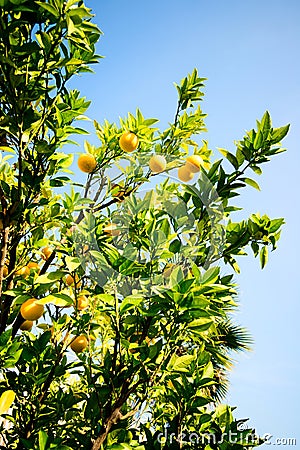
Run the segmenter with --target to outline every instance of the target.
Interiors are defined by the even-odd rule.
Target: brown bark
[[[131,388],[129,388],[130,382],[127,380],[123,385],[121,394],[113,406],[110,414],[108,418],[104,422],[100,433],[94,442],[91,450],[100,450],[101,446],[105,441],[111,429],[119,420],[123,420],[135,414],[138,409],[133,409],[124,415],[120,412],[122,407],[128,399],[130,395],[134,392],[139,385],[149,381],[149,380],[140,380],[134,384]]]
[[[121,407],[116,407],[112,412],[103,425],[100,435],[96,438],[92,447],[92,450],[100,450],[100,449],[102,445],[105,441],[113,425],[117,423],[122,417],[120,410]]]

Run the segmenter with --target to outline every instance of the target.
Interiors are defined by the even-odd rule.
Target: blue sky
[[[231,376],[231,387],[227,402],[238,407],[237,417],[250,417],[249,424],[256,427],[260,434],[271,433],[276,438],[295,437],[298,441],[297,449],[300,444],[298,414],[300,368],[298,343],[300,287],[297,281],[299,274],[298,264],[300,251],[299,236],[298,184],[299,180],[300,69],[299,56],[300,32],[300,3],[295,0],[280,1],[272,0],[243,2],[230,0],[226,2],[213,0],[209,2],[172,0],[144,2],[138,1],[108,1],[86,0],[96,15],[96,21],[104,33],[97,51],[105,57],[95,69],[96,73],[77,79],[75,84],[92,102],[88,115],[102,123],[104,118],[114,121],[139,107],[146,117],[159,117],[162,127],[172,120],[176,105],[176,93],[173,84],[197,67],[201,76],[207,77],[203,109],[208,115],[206,122],[209,132],[202,137],[209,140],[210,148],[221,147],[234,150],[233,141],[242,137],[245,131],[255,126],[255,120],[261,118],[266,108],[270,111],[275,127],[291,122],[291,130],[284,142],[289,151],[278,156],[264,168],[264,174],[259,180],[263,192],[258,192],[249,187],[239,201],[245,208],[243,214],[245,218],[253,212],[267,213],[271,217],[285,217],[286,222],[278,250],[271,255],[267,267],[261,272],[258,261],[251,257],[240,259],[242,274],[236,278],[239,285],[240,312],[237,317],[238,322],[248,327],[255,341],[253,353],[237,356],[237,363]]]

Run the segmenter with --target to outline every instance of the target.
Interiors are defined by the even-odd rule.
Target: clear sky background
[[[236,365],[232,373],[228,404],[237,406],[236,416],[240,418],[250,417],[249,424],[256,427],[260,434],[271,433],[276,438],[297,437],[297,446],[283,448],[300,448],[299,399],[300,360],[298,339],[300,310],[299,265],[299,228],[300,98],[300,3],[296,0],[255,0],[247,2],[231,0],[226,1],[168,0],[162,1],[87,0],[87,5],[93,9],[98,24],[104,33],[97,51],[106,57],[95,68],[96,74],[77,79],[75,84],[92,102],[88,115],[102,122],[105,118],[114,121],[139,107],[145,116],[160,118],[162,128],[173,119],[177,97],[173,84],[197,67],[201,76],[207,77],[203,109],[208,115],[206,122],[209,132],[202,137],[209,140],[210,148],[222,147],[234,151],[233,141],[242,137],[245,131],[255,127],[255,120],[261,118],[266,108],[270,111],[275,128],[291,122],[291,130],[284,142],[289,151],[276,157],[265,166],[263,176],[259,177],[262,193],[247,187],[239,201],[245,208],[242,216],[246,218],[253,212],[267,213],[271,218],[285,217],[286,221],[278,250],[271,254],[267,267],[262,271],[253,256],[240,258],[241,275],[235,277],[239,285],[240,312],[236,320],[249,329],[255,341],[253,352],[238,356]]]

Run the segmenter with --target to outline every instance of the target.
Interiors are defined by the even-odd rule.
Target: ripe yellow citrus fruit
[[[133,133],[129,131],[125,131],[121,136],[119,140],[119,145],[122,150],[126,152],[131,152],[137,149],[139,142],[139,140],[137,136]]]
[[[70,286],[74,283],[74,279],[69,273],[66,277],[66,283],[69,287]]]
[[[86,173],[91,173],[96,169],[97,163],[95,156],[90,154],[81,154],[78,159],[78,166],[80,170]]]
[[[69,274],[67,275],[65,280],[67,285],[70,286],[74,284],[74,277],[71,275]],[[79,282],[79,278],[77,274],[75,277],[76,285],[77,287],[80,286],[81,282]]]
[[[203,164],[203,159],[198,155],[192,155],[186,158],[186,165],[190,172],[195,173],[199,172],[200,170],[200,168]]]
[[[37,299],[33,298],[31,298],[23,303],[20,310],[22,317],[26,320],[34,321],[37,320],[43,315],[44,311],[44,306],[37,303]]]
[[[72,350],[76,353],[79,353],[83,351],[88,345],[88,341],[86,337],[87,336],[81,335],[79,336],[78,336],[72,341],[70,346]]]
[[[81,311],[82,310],[86,309],[89,305],[89,303],[88,298],[84,295],[82,295],[78,297],[77,302],[77,310]]]
[[[33,325],[33,321],[29,320],[26,320],[21,324],[20,329],[20,330],[25,331],[29,331],[31,330]]]
[[[3,272],[3,277],[7,277],[8,273],[8,268],[5,266],[4,265]]]
[[[162,155],[153,155],[150,159],[149,163],[149,167],[152,172],[157,173],[163,172],[166,168],[167,163],[165,157]]]
[[[30,269],[26,266],[23,267],[16,272],[16,275],[21,276],[23,276],[25,278],[29,276],[30,274]]]
[[[186,182],[191,181],[194,175],[189,169],[186,165],[184,165],[178,169],[178,177],[181,181]]]
[[[38,263],[34,262],[29,262],[27,265],[27,267],[31,270],[39,270],[39,266]]]
[[[118,236],[120,235],[120,231],[121,230],[117,229],[117,225],[115,223],[111,223],[104,227],[103,231],[107,234],[111,236]]]
[[[41,250],[42,254],[42,259],[46,261],[46,259],[47,261],[52,253],[52,251],[50,247],[45,247]]]

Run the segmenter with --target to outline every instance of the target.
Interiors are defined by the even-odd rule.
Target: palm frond
[[[217,328],[218,332],[219,344],[224,348],[228,350],[232,350],[237,352],[240,351],[247,351],[251,349],[251,345],[253,341],[249,333],[245,328],[238,325],[233,324],[229,318],[218,323]]]

